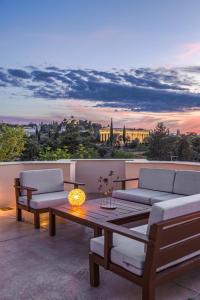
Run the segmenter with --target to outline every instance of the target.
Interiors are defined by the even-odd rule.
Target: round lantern
[[[76,206],[80,206],[84,203],[86,199],[85,192],[82,190],[77,188],[72,190],[71,190],[68,196],[68,200],[71,205]]]

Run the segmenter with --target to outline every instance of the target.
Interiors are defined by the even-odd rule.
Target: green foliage
[[[193,150],[193,160],[196,161],[200,162],[200,137],[198,136],[193,136],[195,137],[191,137],[191,143]]]
[[[191,143],[189,142],[189,138],[186,136],[181,136],[177,143],[177,154],[178,160],[183,161],[189,161],[191,160],[193,155],[193,151]]]
[[[153,131],[148,138],[147,142],[148,144],[147,158],[151,160],[164,160],[166,159],[166,152],[165,148],[167,144],[167,137],[169,136],[169,132],[167,128],[165,127],[163,123],[158,123],[156,127]],[[170,154],[168,153],[167,153],[168,156]]]
[[[75,153],[74,152],[73,158],[80,159],[85,159],[98,158],[98,152],[93,148],[91,148],[87,147],[89,148],[84,147],[81,143],[78,147],[78,148]]]
[[[21,160],[26,161],[37,160],[39,157],[39,153],[41,152],[42,148],[41,144],[38,142],[38,138],[27,137],[25,140],[25,145],[24,150],[21,156]]]
[[[113,150],[111,154],[112,158],[127,159],[131,159],[135,158],[135,156],[134,152],[130,152],[119,150]]]
[[[0,161],[8,161],[15,160],[19,158],[24,148],[24,142],[25,144],[24,135],[24,130],[20,127],[14,127],[7,125],[1,125],[0,128]]]
[[[190,161],[200,161],[200,137],[196,136],[176,135],[169,135],[169,130],[162,124],[164,123],[159,123],[155,129],[150,135],[146,141],[148,149],[147,152],[147,158],[150,160],[169,160]]]
[[[98,148],[98,155],[101,157],[99,158],[103,158],[106,157],[109,153],[110,148],[108,147],[102,146]]]
[[[113,121],[111,117],[110,131],[110,141],[111,147],[113,145],[114,139],[113,125]]]
[[[139,147],[140,145],[139,141],[140,140],[136,139],[132,141],[128,144],[128,148],[133,149],[135,149]]]
[[[42,160],[46,160],[50,161],[53,160],[66,159],[70,159],[71,157],[71,156],[67,148],[68,147],[58,148],[54,150],[50,147],[48,147],[44,149],[39,153],[39,159]]]
[[[123,139],[123,143],[126,144],[126,129],[124,124],[123,130],[123,134],[122,135]]]
[[[126,127],[123,128],[123,134],[119,136],[113,134],[113,122],[111,118],[110,134],[111,138],[105,143],[99,143],[99,133],[100,125],[86,120],[82,120],[76,121],[72,116],[70,120],[64,120],[60,123],[54,122],[50,124],[41,124],[38,126],[35,124],[28,125],[36,128],[36,134],[29,137],[24,136],[23,126],[0,124],[0,161],[7,161],[20,159],[23,160],[46,160],[73,159],[110,158],[132,159],[137,158],[147,158],[151,160],[167,160],[200,161],[200,136],[192,134],[188,135],[180,135],[180,133],[176,135],[169,134],[169,130],[165,127],[163,123],[159,123],[151,133],[149,137],[141,144],[137,139],[131,142],[126,137]]]

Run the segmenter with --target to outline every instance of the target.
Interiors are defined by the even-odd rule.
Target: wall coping
[[[73,164],[77,162],[74,160],[69,160],[61,161],[57,160],[59,161],[20,161],[14,162],[16,161],[10,162],[0,162],[0,166],[13,165],[18,165],[35,164]]]
[[[200,163],[196,162],[180,161],[155,161],[141,160],[137,159],[139,160],[129,161],[124,162],[127,164],[133,164],[131,163],[138,164],[165,164],[182,165],[189,165],[200,166]]]
[[[85,162],[94,161],[124,161],[126,165],[127,164],[162,164],[185,165],[189,165],[200,166],[200,163],[196,162],[180,161],[151,161],[144,159],[135,159],[131,160],[121,159],[70,159],[72,160],[62,159],[64,160],[50,161],[22,161],[4,162],[0,162],[0,166],[13,165],[17,165],[36,164],[73,164],[79,161],[87,161]]]

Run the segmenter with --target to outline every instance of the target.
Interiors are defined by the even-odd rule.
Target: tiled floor
[[[92,236],[92,231],[82,226],[66,221],[60,221],[57,230],[57,235],[54,237],[49,237],[47,215],[42,218],[42,230],[35,230],[31,224],[32,220],[31,216],[26,213],[25,216],[26,222],[16,222],[14,210],[5,212],[0,212],[0,300],[65,300],[116,299],[130,299],[137,300],[141,299],[141,289],[132,283],[108,271],[101,269],[101,285],[97,288],[91,288],[89,284],[88,254],[89,246],[89,240]],[[156,294],[156,299],[169,300],[173,300],[200,299],[199,291],[200,293],[200,269],[186,274],[158,288]]]

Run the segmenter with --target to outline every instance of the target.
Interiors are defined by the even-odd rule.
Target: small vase
[[[115,199],[110,196],[108,196],[106,197],[101,199],[100,207],[104,209],[115,209],[117,208],[116,201]]]

